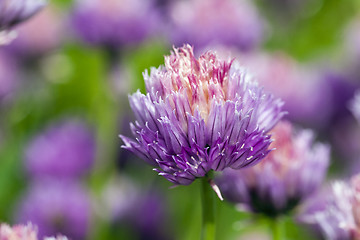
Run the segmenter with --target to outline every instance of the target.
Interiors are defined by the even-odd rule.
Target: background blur
[[[181,47],[185,42],[193,45],[197,55],[208,49],[216,49],[221,56],[235,58],[248,67],[266,88],[286,101],[287,118],[300,126],[314,129],[318,134],[319,140],[330,143],[332,148],[332,159],[328,178],[346,177],[359,171],[360,127],[349,111],[349,103],[360,84],[360,3],[355,0],[222,0],[188,0],[184,1],[158,0],[91,0],[85,1],[51,0],[46,8],[29,20],[15,27],[19,36],[11,44],[0,48],[0,221],[13,224],[31,221],[38,225],[40,233],[46,235],[60,232],[74,239],[198,239],[200,235],[201,217],[199,182],[171,189],[171,183],[156,174],[151,167],[130,153],[122,150],[119,134],[130,136],[129,122],[134,120],[126,97],[138,89],[144,93],[143,70],[163,64],[163,56],[169,54],[173,46]],[[238,211],[230,203],[218,201],[218,239],[270,239],[268,221],[261,217]],[[286,222],[288,239],[319,239],[318,235],[288,216]]]

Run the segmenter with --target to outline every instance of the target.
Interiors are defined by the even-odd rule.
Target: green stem
[[[271,218],[271,223],[272,239],[275,240],[284,240],[285,238],[285,230],[283,221],[281,217],[276,217],[272,219]]]
[[[209,178],[205,177],[201,179],[201,183],[202,207],[202,228],[201,239],[204,240],[214,240],[215,238],[215,196],[213,191],[209,183]]]

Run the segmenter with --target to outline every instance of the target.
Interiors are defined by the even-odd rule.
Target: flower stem
[[[283,220],[281,217],[278,217],[271,219],[271,223],[272,239],[275,240],[283,240],[285,235],[285,230]]]
[[[209,178],[205,177],[201,179],[201,184],[202,206],[202,228],[201,239],[204,240],[214,240],[215,238],[215,196],[213,191],[209,183]]]

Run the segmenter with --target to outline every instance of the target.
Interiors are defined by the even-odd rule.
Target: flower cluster
[[[228,167],[237,169],[253,165],[266,156],[271,140],[268,132],[279,120],[284,114],[281,109],[283,102],[264,92],[247,72],[232,61],[222,61],[212,52],[207,52],[196,59],[190,46],[186,45],[176,50],[169,56],[165,57],[165,65],[158,68],[152,68],[150,74],[145,72],[144,77],[147,91],[147,95],[138,92],[129,97],[131,107],[135,114],[137,121],[130,126],[137,141],[121,136],[125,144],[124,148],[129,149],[156,167],[156,171],[171,182],[184,185],[191,184],[197,177],[203,177],[211,170],[220,171]]]
[[[275,141],[272,145],[276,150],[273,151],[257,165],[249,169],[235,170],[226,170],[221,178],[218,180],[219,186],[226,199],[236,203],[243,204],[247,209],[273,216],[280,214],[286,213],[294,208],[301,201],[317,190],[324,179],[329,161],[329,146],[318,143],[313,145],[314,136],[313,132],[309,130],[302,130],[295,133],[291,124],[287,122],[280,122],[271,132]]]

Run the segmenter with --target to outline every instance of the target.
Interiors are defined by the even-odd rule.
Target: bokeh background
[[[196,55],[213,48],[222,56],[236,58],[251,71],[267,89],[284,100],[289,120],[300,126],[313,129],[318,135],[318,140],[329,143],[332,148],[328,179],[347,177],[360,171],[359,157],[360,149],[360,126],[349,111],[349,104],[360,84],[360,2],[355,0],[179,0],[85,0],[81,1],[51,0],[46,7],[33,17],[15,28],[18,36],[13,42],[0,48],[0,221],[15,224],[31,221],[38,225],[41,235],[62,233],[73,239],[198,239],[200,235],[201,217],[199,182],[175,188],[134,155],[120,148],[122,144],[118,134],[130,135],[129,122],[134,119],[127,100],[128,95],[138,90],[145,91],[142,73],[151,67],[163,64],[163,56],[169,54],[173,46],[181,47],[185,42],[194,45]],[[263,217],[240,211],[230,203],[217,201],[217,239],[269,239],[269,220]],[[296,223],[296,212],[286,217],[286,239],[317,239],[322,238],[306,226]]]

